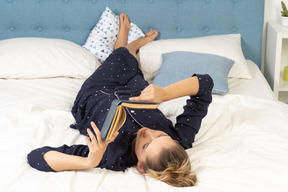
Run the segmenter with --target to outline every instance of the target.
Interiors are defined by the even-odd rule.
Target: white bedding
[[[173,188],[162,182],[140,175],[135,168],[130,168],[123,172],[115,172],[102,169],[96,169],[55,173],[47,173],[38,171],[30,167],[27,162],[26,156],[31,150],[45,145],[58,146],[65,144],[85,143],[85,139],[75,130],[68,128],[74,120],[70,112],[75,97],[84,79],[62,78],[19,80],[0,80],[0,155],[0,191],[100,191],[144,191],[153,191],[157,192],[164,191],[225,191],[229,192],[252,191],[270,192],[274,191],[281,192],[288,191],[286,180],[288,176],[288,106],[275,100],[272,93],[258,68],[249,60],[249,67],[253,75],[253,80],[229,79],[229,93],[221,96],[214,95],[208,114],[204,119],[202,126],[191,149],[187,150],[191,158],[193,170],[198,176],[199,181],[196,186],[187,188]],[[180,98],[160,105],[160,109],[173,121],[181,111],[186,98]]]
[[[238,94],[254,96],[255,97],[265,99],[272,99],[276,100],[275,96],[272,91],[270,87],[262,73],[256,65],[250,60],[246,60],[247,64],[248,64],[249,70],[253,75],[253,79],[251,80],[247,79],[243,79],[239,80],[238,78],[230,78],[228,79],[229,87],[229,94]]]

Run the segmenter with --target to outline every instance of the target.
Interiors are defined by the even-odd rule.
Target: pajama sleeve
[[[46,146],[48,147],[45,147],[39,148],[32,151],[27,155],[28,162],[31,166],[32,167],[38,170],[48,172],[55,172],[47,163],[44,158],[44,154],[48,152],[49,151],[56,151],[67,154],[72,155],[78,156],[87,157],[89,152],[89,149],[87,145],[74,145],[70,146],[64,145],[63,146],[56,148]]]
[[[199,81],[199,90],[197,94],[193,96],[190,96],[190,99],[188,99],[186,104],[184,107],[184,112],[177,117],[177,120],[175,126],[175,131],[178,136],[181,145],[186,149],[191,148],[196,134],[197,134],[200,128],[202,120],[207,114],[209,104],[212,102],[212,94],[213,82],[212,78],[208,75],[201,75],[197,74],[196,76],[198,77]]]

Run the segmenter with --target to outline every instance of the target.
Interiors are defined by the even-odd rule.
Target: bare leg
[[[126,47],[133,56],[136,57],[136,55],[139,49],[143,46],[150,42],[151,42],[157,37],[158,33],[156,30],[152,30],[146,33],[145,32],[145,37],[138,39],[134,41],[127,45],[127,41],[130,28],[130,23],[129,19],[127,15],[123,13],[121,13],[119,17],[119,30],[117,39],[114,46],[114,49],[116,49],[120,47]]]
[[[119,17],[119,27],[118,36],[114,46],[114,49],[116,49],[120,47],[123,47],[127,45],[127,41],[130,28],[130,23],[129,19],[127,15],[123,13],[121,13]]]
[[[158,31],[154,30],[152,30],[150,31],[146,33],[145,32],[145,37],[138,39],[132,42],[125,46],[134,57],[136,57],[136,55],[138,51],[140,48],[148,43],[153,41],[158,35]]]

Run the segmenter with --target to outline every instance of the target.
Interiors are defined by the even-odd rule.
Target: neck
[[[133,140],[131,144],[131,155],[134,162],[137,162],[138,160],[135,152],[135,148],[136,138],[134,139]]]

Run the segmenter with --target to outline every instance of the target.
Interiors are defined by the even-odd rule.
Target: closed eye
[[[150,143],[147,143],[143,145],[142,149],[143,151],[147,148]],[[165,136],[169,136],[165,134],[159,134],[157,138],[158,138]]]
[[[142,148],[143,150],[144,151],[147,147],[149,144],[150,143],[145,143],[147,144],[144,144]]]

